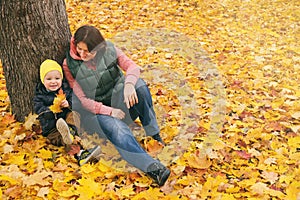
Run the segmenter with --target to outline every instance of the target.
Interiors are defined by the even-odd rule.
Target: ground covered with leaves
[[[79,167],[73,157],[65,153],[63,149],[52,146],[42,137],[34,115],[28,116],[25,123],[16,122],[10,112],[3,71],[0,67],[0,134],[0,199],[147,199],[175,199],[277,199],[300,200],[300,171],[299,167],[300,145],[300,2],[296,0],[237,0],[177,1],[173,0],[161,1],[132,1],[66,0],[70,26],[73,33],[82,24],[92,24],[99,28],[105,37],[115,42],[129,56],[143,68],[142,77],[149,83],[162,135],[168,146],[162,147],[154,141],[145,137],[138,121],[132,128],[138,140],[149,153],[170,167],[171,175],[166,184],[160,188],[141,172],[122,161],[110,143],[92,135],[83,135],[86,146],[98,143],[102,148],[101,160],[95,164],[89,164]]]

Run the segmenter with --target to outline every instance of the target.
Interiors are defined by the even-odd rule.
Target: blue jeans
[[[81,109],[77,110],[81,115],[81,122],[86,131],[93,133],[98,133],[100,137],[105,137],[111,141],[122,157],[126,161],[142,171],[146,172],[149,165],[155,162],[159,162],[151,157],[140,145],[135,138],[128,125],[130,123],[138,117],[139,117],[147,136],[151,136],[159,133],[159,130],[155,113],[153,109],[152,98],[149,89],[146,84],[142,79],[139,79],[135,86],[139,102],[128,110],[124,102],[123,92],[124,84],[122,83],[118,84],[113,93],[111,106],[115,108],[121,108],[126,114],[126,118],[122,120],[106,115],[98,114],[96,115]]]

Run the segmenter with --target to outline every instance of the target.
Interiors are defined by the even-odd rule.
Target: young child
[[[40,80],[42,81],[37,84],[33,101],[34,103],[34,109],[35,113],[39,115],[38,119],[42,128],[42,132],[43,136],[48,138],[51,144],[58,146],[64,146],[68,152],[72,147],[78,146],[72,149],[78,149],[78,153],[74,155],[80,166],[95,159],[99,157],[100,153],[100,147],[96,146],[93,148],[86,150],[82,149],[82,145],[80,143],[80,139],[78,135],[80,120],[79,114],[71,110],[72,104],[72,91],[67,82],[63,81],[63,74],[61,66],[57,62],[53,60],[47,59],[41,64],[40,69]],[[66,97],[61,103],[60,106],[61,112],[55,113],[49,109],[61,88]]]

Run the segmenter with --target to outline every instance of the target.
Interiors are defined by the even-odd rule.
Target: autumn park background
[[[172,171],[168,182],[160,188],[153,184],[152,180],[137,170],[126,165],[118,156],[111,144],[93,136],[85,136],[85,144],[101,143],[103,154],[99,163],[78,166],[75,159],[65,154],[63,149],[49,145],[41,135],[34,115],[29,115],[24,123],[17,122],[11,114],[3,70],[0,67],[0,199],[133,199],[170,199],[218,199],[222,200],[245,199],[277,199],[300,200],[300,83],[300,0],[231,0],[181,1],[177,0],[157,1],[147,0],[139,1],[65,0],[72,34],[80,25],[91,24],[99,28],[105,37],[117,43],[143,70],[143,78],[149,83],[163,138],[167,141],[167,146],[163,148],[154,141],[144,137],[138,121],[132,127],[137,138],[150,154],[160,159],[168,165]]]

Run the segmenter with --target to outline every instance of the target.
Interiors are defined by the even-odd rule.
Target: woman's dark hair
[[[77,29],[74,35],[74,41],[76,46],[79,42],[83,42],[87,45],[89,52],[93,51],[97,51],[100,48],[106,47],[106,43],[104,38],[98,29],[93,26],[85,25]],[[99,47],[100,46],[102,47]]]

